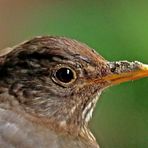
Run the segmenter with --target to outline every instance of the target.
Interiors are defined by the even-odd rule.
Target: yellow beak
[[[103,78],[106,82],[107,81],[113,85],[125,82],[127,81],[139,79],[144,77],[148,77],[148,65],[141,63],[136,61],[136,62],[120,61],[118,62],[109,62],[109,66],[110,66],[111,73]]]

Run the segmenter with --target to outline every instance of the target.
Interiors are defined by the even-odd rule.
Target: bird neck
[[[88,128],[88,123],[92,116],[93,111],[97,101],[101,93],[100,91],[92,100],[88,100],[88,102],[83,104],[82,101],[78,106],[78,104],[70,108],[70,110],[66,111],[66,113],[61,109],[58,111],[57,109],[57,114],[53,114],[55,115],[50,117],[44,116],[37,116],[37,114],[29,113],[29,111],[26,117],[33,122],[43,126],[52,130],[58,133],[69,134],[75,137],[80,136],[80,137],[88,139],[94,141],[95,139],[94,137]],[[67,106],[63,106],[63,109],[65,108],[68,109],[68,107]],[[59,113],[59,111],[63,111],[64,112]],[[68,115],[68,114],[69,112],[69,116],[65,116]],[[65,115],[64,117],[63,115],[64,113]],[[57,107],[60,108],[60,107],[61,106]]]
[[[57,133],[57,134],[59,133],[65,135],[69,134],[68,135],[76,138],[77,137],[84,139],[85,141],[96,142],[96,139],[95,138],[89,129],[88,128],[86,123],[84,126],[84,124],[80,126],[80,125],[71,124],[67,124],[63,122],[59,123],[58,123],[53,120],[49,119],[49,120],[46,118],[39,118],[35,116],[33,116],[29,114],[24,114],[24,117],[29,120],[33,123],[39,125],[37,126],[41,126],[49,129]]]

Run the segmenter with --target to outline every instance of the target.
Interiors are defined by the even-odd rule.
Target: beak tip
[[[136,61],[133,63],[137,64],[137,67],[141,70],[148,71],[148,65],[146,64],[141,63],[141,62]]]

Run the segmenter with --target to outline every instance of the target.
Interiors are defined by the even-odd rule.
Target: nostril
[[[109,62],[109,67],[111,72],[114,73],[115,72],[117,67],[120,67],[114,62]]]
[[[116,67],[112,67],[111,70],[112,74],[113,73],[116,71]]]

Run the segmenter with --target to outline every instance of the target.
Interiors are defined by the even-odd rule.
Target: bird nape
[[[88,123],[92,115],[93,110],[102,91],[108,87],[124,82],[141,78],[148,76],[148,66],[139,62],[130,62],[126,61],[110,62],[106,60],[86,45],[75,40],[62,37],[45,36],[41,37],[37,37],[11,48],[0,50],[0,145],[5,148],[19,147],[24,148],[34,148],[32,147],[41,148],[39,147],[48,148],[98,148],[99,146],[94,137],[88,128]]]

